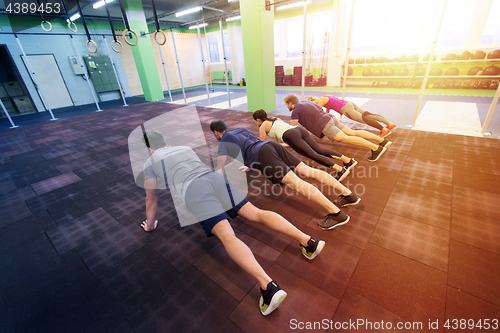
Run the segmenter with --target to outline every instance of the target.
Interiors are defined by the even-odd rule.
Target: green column
[[[156,60],[154,56],[153,49],[149,35],[145,38],[140,38],[140,32],[148,32],[148,28],[141,1],[139,0],[124,0],[125,9],[131,29],[135,31],[139,37],[139,41],[137,45],[131,47],[142,87],[146,101],[155,101],[164,99],[163,91],[156,64]]]
[[[265,6],[265,0],[240,0],[240,6],[243,46],[245,70],[245,75],[248,105],[248,110],[252,112],[259,109],[263,109],[267,111],[272,111],[276,109],[275,75],[274,62],[274,15],[272,11],[266,11]]]

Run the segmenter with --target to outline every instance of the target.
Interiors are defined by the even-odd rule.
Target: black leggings
[[[311,136],[308,131],[301,127],[296,127],[286,131],[283,135],[283,141],[291,147],[297,152],[302,155],[307,157],[321,164],[326,166],[331,167],[335,164],[332,160],[325,156],[336,156],[339,158],[343,155],[334,150],[322,148]]]

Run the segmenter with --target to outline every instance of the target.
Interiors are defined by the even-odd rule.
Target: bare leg
[[[355,136],[369,140],[373,140],[379,143],[379,144],[383,142],[385,140],[384,139],[374,134],[367,131],[362,130],[358,130],[356,131],[352,130],[346,126],[345,125],[342,129],[342,133],[343,132],[348,136]],[[376,149],[371,149],[373,150],[377,149],[375,148]]]
[[[212,230],[212,233],[218,237],[223,244],[225,249],[232,260],[239,266],[258,281],[262,289],[265,290],[268,283],[272,281],[272,280],[256,260],[252,252],[248,246],[235,236],[234,231],[229,223],[227,219],[225,219],[216,224]]]
[[[332,187],[343,195],[346,196],[350,195],[352,192],[333,177],[329,174],[321,170],[310,167],[301,162],[295,169],[295,172],[302,176],[315,179],[319,181],[323,184],[326,184]]]
[[[373,151],[375,151],[378,147],[377,145],[370,142],[360,137],[354,136],[350,136],[346,135],[342,130],[335,135],[334,140],[339,142],[351,144],[371,149]],[[355,132],[351,130],[346,127],[344,127],[344,129],[348,129],[348,130],[353,133]]]
[[[380,115],[371,113],[361,108],[354,103],[351,103],[354,105],[354,109],[365,117],[372,119],[376,121],[381,122],[388,126],[394,125],[384,117]],[[386,127],[384,127],[384,130],[386,130]]]
[[[355,105],[351,102],[347,104],[341,109],[341,110],[343,114],[344,114],[349,118],[360,123],[363,123],[382,131],[384,127],[377,122],[377,121],[364,117],[362,113],[355,109]],[[362,110],[365,112],[367,111]]]
[[[290,186],[308,199],[320,205],[324,208],[330,213],[336,213],[340,211],[338,207],[336,206],[329,200],[315,187],[299,178],[293,171],[289,171],[282,180],[282,183]],[[306,165],[301,162],[299,165]]]
[[[264,225],[273,230],[277,231],[295,239],[303,246],[307,246],[310,236],[304,233],[298,229],[292,224],[280,215],[274,212],[266,210],[259,209],[249,202],[238,211],[238,215],[248,220],[264,224]]]

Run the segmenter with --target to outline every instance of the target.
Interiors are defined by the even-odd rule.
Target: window
[[[332,14],[326,15],[312,16],[307,20],[312,24],[307,24],[307,30],[310,31],[312,40],[307,42],[312,44],[312,55],[322,55],[324,50],[328,55],[329,49],[329,36],[331,31],[332,21]]]
[[[224,49],[226,60],[227,61],[231,61],[230,58],[230,49],[229,44],[228,33],[226,32],[223,33],[224,43]]]
[[[220,62],[218,44],[218,39],[216,34],[212,34],[207,36],[209,49],[210,62],[215,63]]]
[[[298,19],[291,21],[287,22],[287,57],[299,57],[302,55],[303,43],[303,19]]]
[[[480,45],[496,44],[500,44],[500,19],[499,21],[500,13],[500,0],[494,0],[490,10],[489,14],[482,36],[480,40]]]
[[[448,1],[443,22],[441,29],[437,46],[438,49],[459,47],[463,45],[468,31],[476,5],[477,0],[451,0],[453,1]]]
[[[274,50],[275,58],[277,58],[279,57],[280,45],[280,26],[279,24],[275,24],[274,27]]]

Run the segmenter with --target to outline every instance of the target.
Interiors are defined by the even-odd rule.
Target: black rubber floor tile
[[[66,290],[61,288],[53,292],[43,289],[30,295],[25,294],[16,296],[9,297],[4,300],[0,297],[0,304],[5,320],[0,321],[0,330],[3,332],[51,332],[55,333],[72,332],[89,332],[104,333],[108,332],[87,299],[82,291],[77,288],[69,286]]]
[[[139,197],[144,200],[145,194],[144,189],[138,186],[134,181],[133,177],[126,177],[116,182],[110,184],[97,190],[98,192],[110,202],[118,201],[125,196],[128,197]]]
[[[81,191],[73,185],[75,184],[71,184],[61,188],[47,193],[40,196],[36,196],[32,198],[27,199],[26,202],[33,213],[34,214],[46,211],[48,207],[57,203],[66,198],[72,197]]]
[[[39,182],[31,184],[32,187],[38,196],[54,190],[80,181],[81,180],[78,176],[71,172],[59,175]]]
[[[20,179],[13,179],[18,187],[22,187],[46,180],[50,178],[55,177],[61,175],[59,171],[51,166],[43,167],[30,167],[32,166],[21,169],[18,169],[19,173],[20,173],[21,177]]]
[[[0,290],[3,295],[19,293],[24,293],[29,294],[35,288],[49,288],[52,290],[60,288],[67,284],[75,284],[79,286],[84,280],[88,278],[89,273],[78,256],[75,251],[69,252],[63,256],[59,256],[45,234],[41,234],[32,238],[29,242],[26,242],[9,249],[0,254],[0,260],[2,272],[0,276]]]
[[[119,224],[116,220],[115,220],[101,208],[100,208],[73,220],[65,223],[47,232],[47,235],[59,254],[62,254],[70,250]]]
[[[6,180],[1,182],[0,183],[0,195],[4,195],[14,191],[18,188],[13,180]]]
[[[119,326],[124,320],[128,318],[148,301],[153,296],[163,291],[171,280],[180,273],[170,265],[159,255],[149,247],[146,246],[118,263],[117,265],[100,275],[86,287],[85,292],[89,300],[98,313],[100,318],[108,329],[113,329]]]
[[[221,288],[193,267],[188,267],[183,273],[178,276],[169,284],[164,292],[155,296],[140,309],[128,320],[132,325],[136,333],[165,332],[179,333],[190,332],[217,332],[231,312],[236,308],[239,303]]]
[[[30,216],[33,215],[32,212],[28,206],[25,201],[16,201],[14,202],[4,203],[0,206],[0,210],[2,213],[2,217],[0,221],[0,228]]]
[[[207,237],[201,225],[197,224],[182,227],[178,224],[164,233],[149,244],[152,248],[164,258],[179,271],[183,271],[189,266],[195,262],[221,241],[216,237]]]
[[[43,214],[39,216],[31,216],[10,224],[0,229],[0,253],[10,248],[18,245],[29,240],[34,237],[54,228],[57,226],[51,217],[47,214]]]
[[[95,173],[85,177],[81,176],[82,180],[75,184],[80,190],[97,189],[120,180],[122,176],[109,169],[104,169],[103,171],[99,171]]]
[[[60,199],[58,202],[51,204],[46,209],[56,222],[56,223],[60,225],[86,214],[98,208],[106,205],[108,201],[95,191],[91,190],[79,192]]]
[[[97,276],[136,251],[151,241],[153,237],[147,233],[138,225],[132,225],[128,226],[118,225],[110,229],[104,233],[92,239],[76,248],[82,259],[94,276]]]

